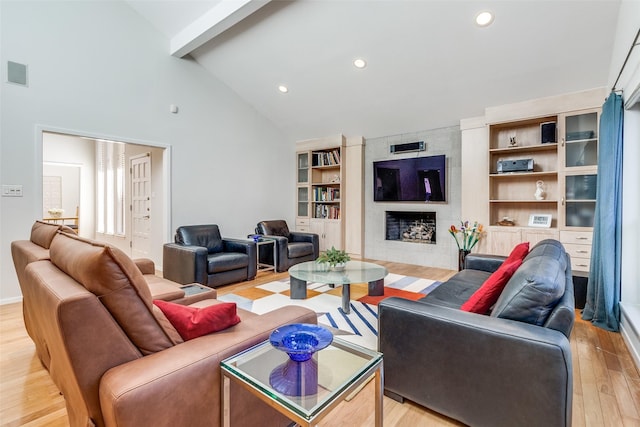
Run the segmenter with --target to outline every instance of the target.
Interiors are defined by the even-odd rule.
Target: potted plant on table
[[[322,264],[328,264],[329,269],[337,270],[341,270],[345,268],[346,262],[350,260],[350,256],[343,250],[339,250],[332,246],[331,248],[326,251],[321,253],[315,262]]]

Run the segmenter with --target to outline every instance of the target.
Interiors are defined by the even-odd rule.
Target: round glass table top
[[[383,279],[388,273],[387,269],[376,264],[358,261],[348,261],[344,269],[339,271],[329,270],[327,264],[318,263],[315,261],[309,261],[292,266],[288,271],[290,275],[295,278],[309,282],[313,282],[329,284],[345,284],[371,282]]]

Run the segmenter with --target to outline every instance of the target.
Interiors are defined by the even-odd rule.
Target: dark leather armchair
[[[275,255],[275,264],[277,273],[286,271],[293,265],[303,262],[316,260],[319,255],[319,236],[313,233],[299,232],[295,232],[289,231],[286,221],[282,220],[270,220],[258,222],[256,229],[256,234],[260,234],[276,240],[276,255],[267,251],[262,252],[260,262],[270,263]]]
[[[166,243],[163,248],[163,275],[166,279],[185,284],[197,282],[210,287],[214,287],[255,278],[257,270],[256,244],[249,240],[222,238],[218,226],[212,225],[201,225],[183,226],[176,228],[175,243]]]

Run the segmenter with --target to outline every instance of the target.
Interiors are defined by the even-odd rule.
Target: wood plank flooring
[[[620,334],[601,330],[580,319],[580,312],[576,311],[576,322],[571,338],[574,371],[573,426],[609,426],[640,427],[640,375]],[[69,425],[63,399],[35,354],[34,346],[24,328],[20,303],[0,306],[0,426],[61,427]],[[461,424],[410,402],[401,404],[384,397],[384,425],[388,427],[421,426],[457,426]],[[342,403],[319,425],[323,427],[356,426],[372,426],[374,418],[373,382],[371,382],[350,401]],[[453,271],[396,263],[375,261],[394,273],[440,280],[445,280],[452,275]],[[254,280],[217,289],[220,295],[245,289],[283,277],[286,273],[262,273]]]

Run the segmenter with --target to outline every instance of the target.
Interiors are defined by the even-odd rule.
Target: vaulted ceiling
[[[424,0],[227,0],[179,1],[157,0],[126,0],[129,4],[168,38],[167,53],[180,57],[189,55],[276,125],[293,141],[338,134],[376,137],[456,125],[463,118],[481,115],[485,107],[605,86],[609,78],[611,57],[620,0],[506,0],[502,1]],[[492,11],[496,18],[491,25],[483,28],[474,23],[475,14],[484,10]],[[368,65],[362,70],[353,66],[354,58],[364,58]],[[286,85],[289,90],[286,94],[278,91],[278,85]]]

